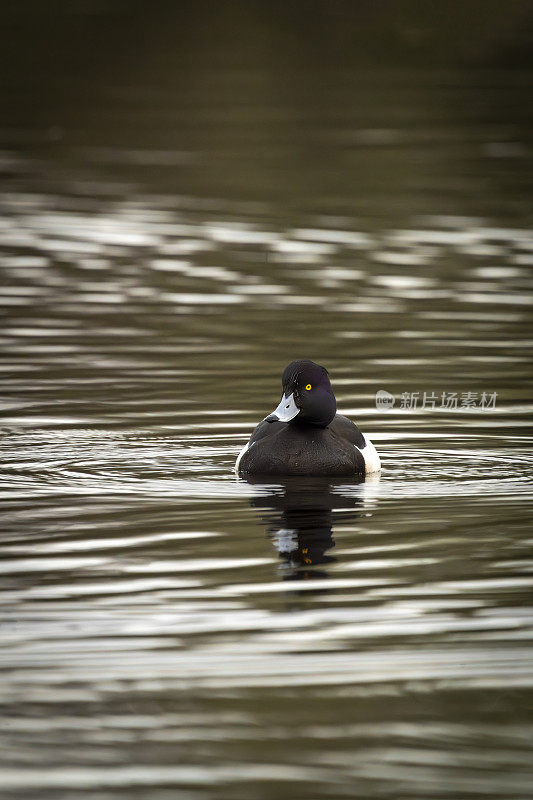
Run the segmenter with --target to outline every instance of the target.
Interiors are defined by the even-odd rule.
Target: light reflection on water
[[[202,153],[137,148],[79,148],[43,165],[18,154],[4,154],[14,184],[1,192],[2,395],[3,621],[4,788],[15,797],[171,797],[176,789],[191,797],[347,797],[359,786],[365,797],[527,798],[531,785],[532,596],[530,370],[533,237],[520,212],[485,217],[469,209],[458,180],[457,213],[414,214],[391,224],[387,217],[278,210],[273,205],[151,191],[137,170],[148,165],[176,168],[202,161]],[[382,479],[358,484],[247,483],[233,476],[233,462],[253,426],[274,404],[284,363],[305,355],[328,365],[341,409],[359,420],[382,454]],[[498,392],[495,410],[375,410],[376,390],[394,392]],[[398,131],[359,129],[357,147],[406,144]],[[98,163],[105,176],[87,178],[88,166]],[[130,181],[120,181],[113,170],[126,164]],[[67,181],[59,168],[68,155]]]

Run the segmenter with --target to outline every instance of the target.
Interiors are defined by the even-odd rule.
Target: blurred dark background
[[[364,1],[202,2],[27,2],[3,2],[0,12],[3,32],[1,79],[4,145],[66,160],[75,147],[136,148],[167,153],[166,157],[138,155],[139,176],[156,190],[308,206],[313,195],[320,194],[320,209],[334,213],[395,213],[395,205],[416,212],[427,202],[426,190],[441,182],[443,211],[452,209],[445,196],[463,177],[465,193],[483,194],[488,213],[493,180],[504,197],[509,160],[526,157],[531,123],[532,4],[520,1],[376,2]],[[525,173],[519,181],[514,173],[512,215],[530,190]],[[95,161],[120,176],[120,160],[116,152],[101,152]],[[490,157],[490,180],[478,173],[472,187],[472,167]],[[445,182],[450,165],[442,155],[453,157],[454,186]],[[387,210],[379,192],[387,191]]]

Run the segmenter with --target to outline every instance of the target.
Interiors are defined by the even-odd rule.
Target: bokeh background
[[[515,800],[532,796],[531,442],[532,162],[533,6],[520,0],[425,3],[321,0],[150,3],[120,0],[4,1],[1,6],[0,268],[2,583],[1,784],[6,799],[255,798],[389,798]],[[278,402],[282,367],[303,356],[328,366],[340,407],[373,439],[384,462],[381,478],[361,484],[283,481],[251,484],[233,476],[232,464],[253,428]],[[375,393],[382,388],[397,398],[391,411],[376,408]],[[458,407],[442,408],[441,393],[457,393]],[[494,408],[480,409],[482,394],[497,394]],[[403,408],[402,394],[419,396],[417,407]],[[437,396],[435,407],[422,407],[423,392]]]

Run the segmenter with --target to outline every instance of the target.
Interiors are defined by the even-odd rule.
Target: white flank
[[[365,460],[365,470],[366,474],[370,474],[380,472],[381,468],[381,462],[378,454],[372,442],[363,434],[365,441],[365,448],[359,448]]]
[[[238,474],[239,465],[242,458],[245,453],[250,448],[251,444],[247,442],[242,449],[239,454],[236,461],[234,469],[235,473]]]

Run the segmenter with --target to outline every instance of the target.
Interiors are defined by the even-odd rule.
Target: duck
[[[354,422],[337,412],[337,404],[327,369],[308,359],[300,359],[291,362],[282,373],[282,396],[277,408],[257,425],[247,443],[238,455],[235,466],[235,473],[243,477],[247,475],[320,476],[362,476],[379,473],[381,469],[380,458],[372,442],[362,433]]]

